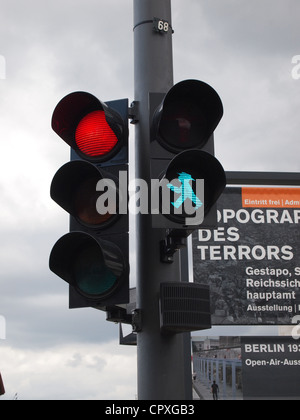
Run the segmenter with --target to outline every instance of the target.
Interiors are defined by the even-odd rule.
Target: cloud
[[[300,9],[300,4],[292,0],[279,0],[275,2],[271,0],[254,0],[250,2],[242,2],[238,0],[213,0],[209,2],[194,0],[190,0],[186,8],[182,8],[180,0],[173,0],[173,10],[176,6],[176,16],[184,25],[184,30],[187,31],[187,22],[191,21],[189,41],[200,44],[206,50],[212,49],[219,54],[232,52],[235,57],[252,56],[257,59],[262,55],[285,54],[292,49],[298,49],[297,39],[299,32],[297,21]]]
[[[299,172],[299,164],[294,154],[300,127],[296,112],[300,106],[300,99],[298,93],[299,84],[291,76],[291,57],[297,53],[298,47],[299,28],[297,24],[297,18],[300,5],[292,0],[287,2],[279,1],[275,3],[269,0],[249,2],[230,0],[225,1],[213,0],[209,2],[189,1],[189,7],[182,8],[180,3],[175,0],[173,4],[174,16],[174,49],[175,75],[177,80],[188,78],[198,78],[210,84],[218,91],[224,106],[224,116],[215,133],[216,151],[226,170],[270,171]]]
[[[135,398],[136,351],[117,345],[118,328],[105,321],[105,313],[92,309],[68,310],[68,285],[49,271],[48,262],[51,249],[57,239],[68,231],[68,215],[49,198],[50,184],[56,171],[69,160],[69,148],[50,128],[52,112],[60,99],[71,91],[84,90],[106,101],[125,97],[134,100],[133,49],[133,0],[71,0],[44,2],[36,0],[3,0],[1,4],[0,27],[0,58],[5,60],[5,79],[0,77],[0,228],[1,235],[0,256],[0,317],[6,321],[6,339],[0,342],[0,368],[10,400],[17,391],[21,398],[75,398],[97,399],[113,398]],[[173,38],[175,82],[192,77],[213,85],[222,98],[225,112],[215,136],[217,156],[227,170],[299,171],[299,138],[300,81],[292,78],[292,57],[299,54],[299,0],[209,0],[172,0],[174,34]],[[132,273],[135,273],[135,249],[131,248]],[[134,130],[131,129],[131,143],[134,149]]]
[[[66,399],[81,400],[115,400],[117,395],[119,399],[134,399],[136,394],[136,374],[135,349],[118,346],[116,342],[108,342],[104,345],[77,343],[76,347],[62,344],[56,348],[52,348],[43,352],[36,350],[25,350],[6,347],[0,349],[1,365],[1,372],[6,390],[5,399],[12,399],[17,392],[19,400],[62,400]]]

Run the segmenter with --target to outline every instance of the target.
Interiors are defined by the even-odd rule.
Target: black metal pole
[[[142,319],[142,327],[137,339],[138,387],[138,398],[146,400],[181,400],[186,399],[185,388],[185,378],[183,334],[177,334],[163,335],[160,330],[159,299],[161,282],[173,281],[180,282],[180,254],[176,255],[174,264],[161,264],[160,259],[160,242],[164,237],[164,229],[152,229],[151,222],[151,215],[138,215],[136,232],[137,248],[136,254],[137,268],[137,308],[141,309]],[[139,121],[136,125],[135,147],[136,159],[136,178],[145,179],[150,187],[150,156],[149,152],[150,138],[149,105],[149,93],[166,93],[173,85],[172,29],[162,35],[153,30],[153,18],[159,18],[171,23],[171,5],[170,0],[134,0],[134,16],[135,100],[138,104],[139,110]]]

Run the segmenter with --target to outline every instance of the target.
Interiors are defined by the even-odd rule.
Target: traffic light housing
[[[70,232],[58,240],[51,251],[49,265],[51,270],[70,285],[69,308],[90,307],[106,310],[112,306],[129,303],[129,224],[127,191],[128,175],[128,99],[103,103],[91,94],[84,92],[74,92],[62,99],[54,110],[52,121],[52,129],[71,147],[71,160],[57,171],[52,181],[50,193],[53,200],[70,214]]]
[[[197,227],[210,227],[216,224],[216,202],[226,186],[226,178],[224,170],[220,163],[214,156],[214,145],[213,134],[223,115],[223,106],[221,100],[215,90],[206,83],[196,80],[185,80],[172,87],[167,94],[150,94],[150,108],[151,142],[150,146],[151,164],[151,179],[159,180],[159,206],[152,218],[152,227],[172,229],[176,236],[186,236]]]
[[[85,92],[74,92],[62,99],[55,109],[52,118],[52,128],[77,154],[80,158],[104,166],[121,163],[128,163],[128,123],[125,119],[128,111],[128,99],[104,103],[94,96]]]

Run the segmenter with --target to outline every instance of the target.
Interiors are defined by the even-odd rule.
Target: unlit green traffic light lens
[[[75,283],[82,293],[91,296],[97,296],[104,295],[110,291],[115,286],[118,279],[116,275],[106,265],[102,254],[100,248],[92,247],[83,250],[79,255],[74,265],[74,271]]]

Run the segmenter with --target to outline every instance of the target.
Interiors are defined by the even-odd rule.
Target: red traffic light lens
[[[98,110],[87,114],[79,123],[76,130],[75,137],[76,144],[81,153],[93,158],[102,157],[108,154],[114,149],[118,142],[118,138],[107,122],[104,111]]]

